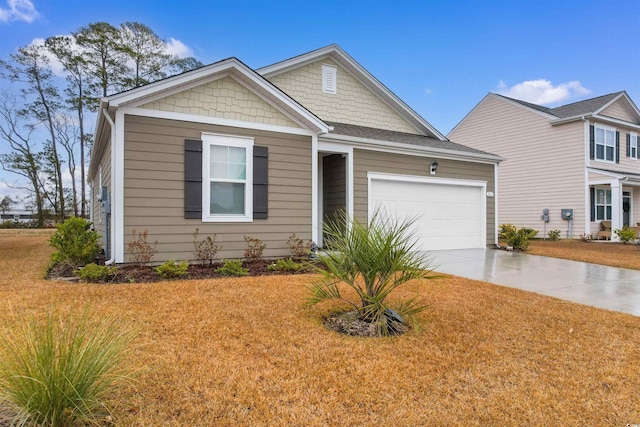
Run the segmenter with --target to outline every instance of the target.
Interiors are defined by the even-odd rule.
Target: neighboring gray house
[[[640,132],[640,112],[626,92],[622,91],[554,108],[549,108],[491,93],[481,100],[447,136],[470,147],[495,153],[506,159],[500,164],[498,183],[500,198],[498,203],[499,223],[512,223],[520,227],[530,227],[542,232],[560,228],[564,237],[571,227],[575,238],[582,234],[597,235],[603,221],[610,221],[613,231],[626,225],[635,226],[640,220],[640,157],[638,136]],[[562,209],[573,209],[573,220],[569,221],[561,217]],[[549,222],[545,224],[541,217],[544,208],[549,209]]]
[[[134,231],[148,230],[150,241],[158,240],[158,253],[154,261],[193,259],[193,232],[198,228],[201,236],[216,234],[223,248],[217,256],[227,258],[242,257],[246,245],[244,235],[260,238],[267,244],[264,256],[281,256],[290,254],[286,242],[291,234],[322,244],[322,221],[339,209],[366,221],[379,206],[397,216],[418,215],[414,233],[423,249],[479,248],[496,243],[495,192],[494,180],[499,157],[449,141],[338,46],[331,45],[254,71],[235,57],[101,100],[89,173],[92,189],[92,221],[102,234],[111,263],[129,262],[128,244]]]

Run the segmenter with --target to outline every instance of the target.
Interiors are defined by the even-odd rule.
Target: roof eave
[[[479,160],[490,163],[499,163],[505,160],[503,157],[491,154],[467,152],[434,147],[430,147],[390,141],[385,141],[367,138],[357,137],[345,135],[331,134],[321,135],[321,139],[329,139],[349,143],[358,143],[373,148],[377,147],[386,148],[393,148],[411,152],[417,152],[425,154],[442,155],[468,160]]]

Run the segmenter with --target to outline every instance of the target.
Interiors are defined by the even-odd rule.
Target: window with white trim
[[[336,94],[336,84],[337,68],[332,66],[323,64],[322,67],[322,84],[324,93],[332,94]]]
[[[596,221],[608,220],[612,219],[612,202],[611,190],[601,189],[596,189],[595,206],[595,217]]]
[[[616,140],[616,136],[615,129],[596,126],[595,129],[595,159],[604,161],[615,162]]]
[[[253,190],[253,138],[208,134],[203,134],[203,221],[220,222],[247,222],[253,220],[252,202]]]
[[[639,158],[638,157],[638,136],[637,134],[632,132],[630,135],[630,158],[635,159]]]

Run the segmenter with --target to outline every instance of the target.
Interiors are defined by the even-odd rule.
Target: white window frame
[[[616,130],[615,128],[599,125],[595,125],[594,130],[594,160],[603,162],[612,163],[616,163]],[[607,132],[611,132],[613,135],[612,141],[612,145],[607,145]],[[607,159],[607,147],[612,147],[613,156],[611,160]],[[598,129],[603,130],[604,141],[598,141]],[[598,158],[598,146],[603,146],[603,158]]]
[[[253,222],[253,153],[254,139],[251,137],[217,134],[207,134],[203,133],[201,137],[203,145],[203,152],[202,175],[203,179],[202,192],[202,222]],[[210,175],[210,158],[211,146],[238,147],[245,148],[246,160],[246,171],[244,180],[215,180],[218,182],[224,182],[245,183],[245,210],[244,214],[210,214],[210,183],[214,180]]]
[[[322,64],[322,87],[323,93],[332,94],[337,94],[337,68],[330,65]]]
[[[611,189],[601,188],[596,187],[595,192],[594,208],[595,212],[595,220],[598,221],[612,220],[612,217],[607,218],[607,207],[611,207],[610,208],[612,214],[612,198]],[[598,192],[604,192],[604,204],[598,203]],[[604,217],[600,217],[598,214],[598,207],[602,205],[603,209]],[[609,199],[611,202],[607,205],[607,192],[609,192]]]
[[[634,132],[631,132],[630,137],[630,158],[633,159],[638,159],[639,155],[638,154],[638,134]]]

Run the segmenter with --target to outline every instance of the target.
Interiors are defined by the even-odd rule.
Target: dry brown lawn
[[[573,240],[562,240],[553,242],[549,240],[539,240],[537,239],[532,241],[527,253],[552,257],[561,258],[598,264],[633,269],[640,269],[640,247],[636,244],[626,244],[610,242],[585,242]]]
[[[137,382],[114,398],[116,423],[126,426],[290,425],[295,426],[346,425],[527,425],[621,425],[640,422],[639,386],[640,382],[640,318],[583,306],[513,289],[449,276],[422,287],[422,295],[431,306],[422,316],[424,329],[391,339],[351,338],[324,329],[320,318],[330,310],[327,306],[306,310],[301,308],[310,275],[107,285],[87,285],[45,281],[40,278],[49,253],[44,236],[25,237],[0,235],[0,323],[10,325],[16,314],[45,311],[49,305],[78,310],[90,304],[96,315],[115,314],[140,326],[138,344],[131,352],[131,365],[137,372]]]

